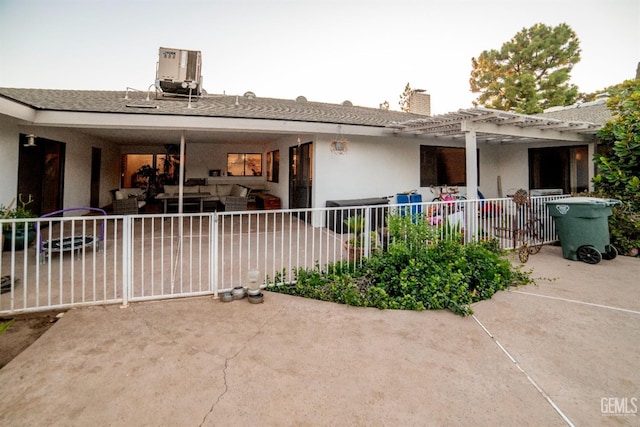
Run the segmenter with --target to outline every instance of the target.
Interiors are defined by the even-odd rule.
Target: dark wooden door
[[[100,178],[101,156],[101,149],[94,147],[92,149],[91,183],[90,206],[93,207],[99,208],[100,200],[99,201],[100,193]]]
[[[312,207],[312,152],[313,144],[309,142],[298,146],[290,147],[289,158],[290,158],[289,177],[289,209],[308,208]]]
[[[18,173],[18,184],[17,193],[22,202],[29,202],[26,207],[37,216],[50,212],[62,209],[63,205],[63,195],[65,144],[43,138],[35,138],[36,146],[25,146],[27,136],[21,135],[20,139]]]

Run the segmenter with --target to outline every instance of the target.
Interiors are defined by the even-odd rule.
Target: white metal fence
[[[0,258],[2,289],[0,296],[0,315],[67,308],[94,304],[107,304],[202,295],[216,295],[220,291],[246,284],[248,270],[259,270],[265,283],[294,281],[296,268],[310,268],[338,261],[347,261],[355,250],[345,250],[345,242],[352,235],[344,222],[356,214],[363,219],[365,229],[376,233],[364,233],[362,254],[355,254],[355,263],[360,262],[378,243],[383,247],[389,236],[385,226],[388,214],[412,215],[415,220],[428,221],[443,234],[461,230],[467,239],[497,238],[504,249],[512,249],[518,246],[514,229],[522,229],[532,214],[538,218],[540,237],[546,244],[556,239],[552,218],[548,215],[545,202],[562,196],[532,197],[528,215],[510,199],[496,199],[430,203],[268,211],[159,215],[51,217],[38,219],[2,220],[6,240]]]

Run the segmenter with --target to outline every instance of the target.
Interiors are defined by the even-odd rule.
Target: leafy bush
[[[289,285],[271,286],[269,290],[326,301],[330,301],[358,306],[392,309],[422,310],[427,309],[448,309],[461,315],[472,314],[470,304],[490,297],[496,292],[510,286],[532,282],[527,273],[511,266],[495,241],[485,241],[463,244],[459,234],[445,239],[437,238],[442,232],[424,221],[416,221],[409,217],[395,215],[388,218],[391,239],[387,252],[377,251],[357,266],[345,261],[327,265],[323,271],[320,267],[296,270],[296,283]]]
[[[594,162],[598,169],[598,173],[593,180],[595,189],[601,196],[621,200],[623,205],[614,209],[609,221],[612,243],[621,253],[637,256],[640,245],[640,164],[638,160],[640,156],[640,79],[626,81],[608,89],[611,95],[606,103],[614,117],[598,133],[601,142],[599,153],[594,158]]]
[[[622,205],[614,206],[612,215],[609,219],[609,225],[611,237],[611,242],[622,254],[632,256],[638,256],[640,245],[640,214],[632,206],[628,201],[623,201]]]

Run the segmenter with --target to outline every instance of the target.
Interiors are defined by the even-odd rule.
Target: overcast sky
[[[497,49],[519,31],[538,23],[554,25],[564,22],[573,28],[581,43],[582,59],[572,72],[572,82],[585,92],[591,92],[633,77],[640,58],[640,0],[415,0],[200,0],[0,0],[0,87],[123,90],[127,87],[145,90],[154,82],[159,47],[167,47],[202,51],[203,88],[209,93],[241,94],[250,90],[262,97],[293,98],[303,94],[310,101],[339,103],[347,99],[358,105],[376,108],[387,99],[393,109],[398,109],[398,99],[408,81],[413,88],[424,89],[431,94],[432,112],[438,114],[469,107],[476,96],[468,90],[472,58],[489,49]]]

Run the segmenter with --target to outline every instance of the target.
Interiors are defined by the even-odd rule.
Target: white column
[[[477,178],[478,174],[477,162],[478,160],[477,153],[477,147],[476,134],[475,130],[470,130],[465,132],[465,142],[466,164],[466,180],[467,194],[466,196],[468,200],[477,200],[478,182]]]
[[[179,190],[178,213],[182,215],[183,211],[184,177],[185,150],[185,134],[184,129],[181,133],[180,146],[180,153],[179,176]]]
[[[477,236],[477,214],[478,182],[477,178],[478,174],[478,163],[477,148],[476,131],[464,121],[461,128],[465,133],[466,174],[467,200],[472,201],[467,204],[465,219],[466,220],[465,241],[475,240]]]

